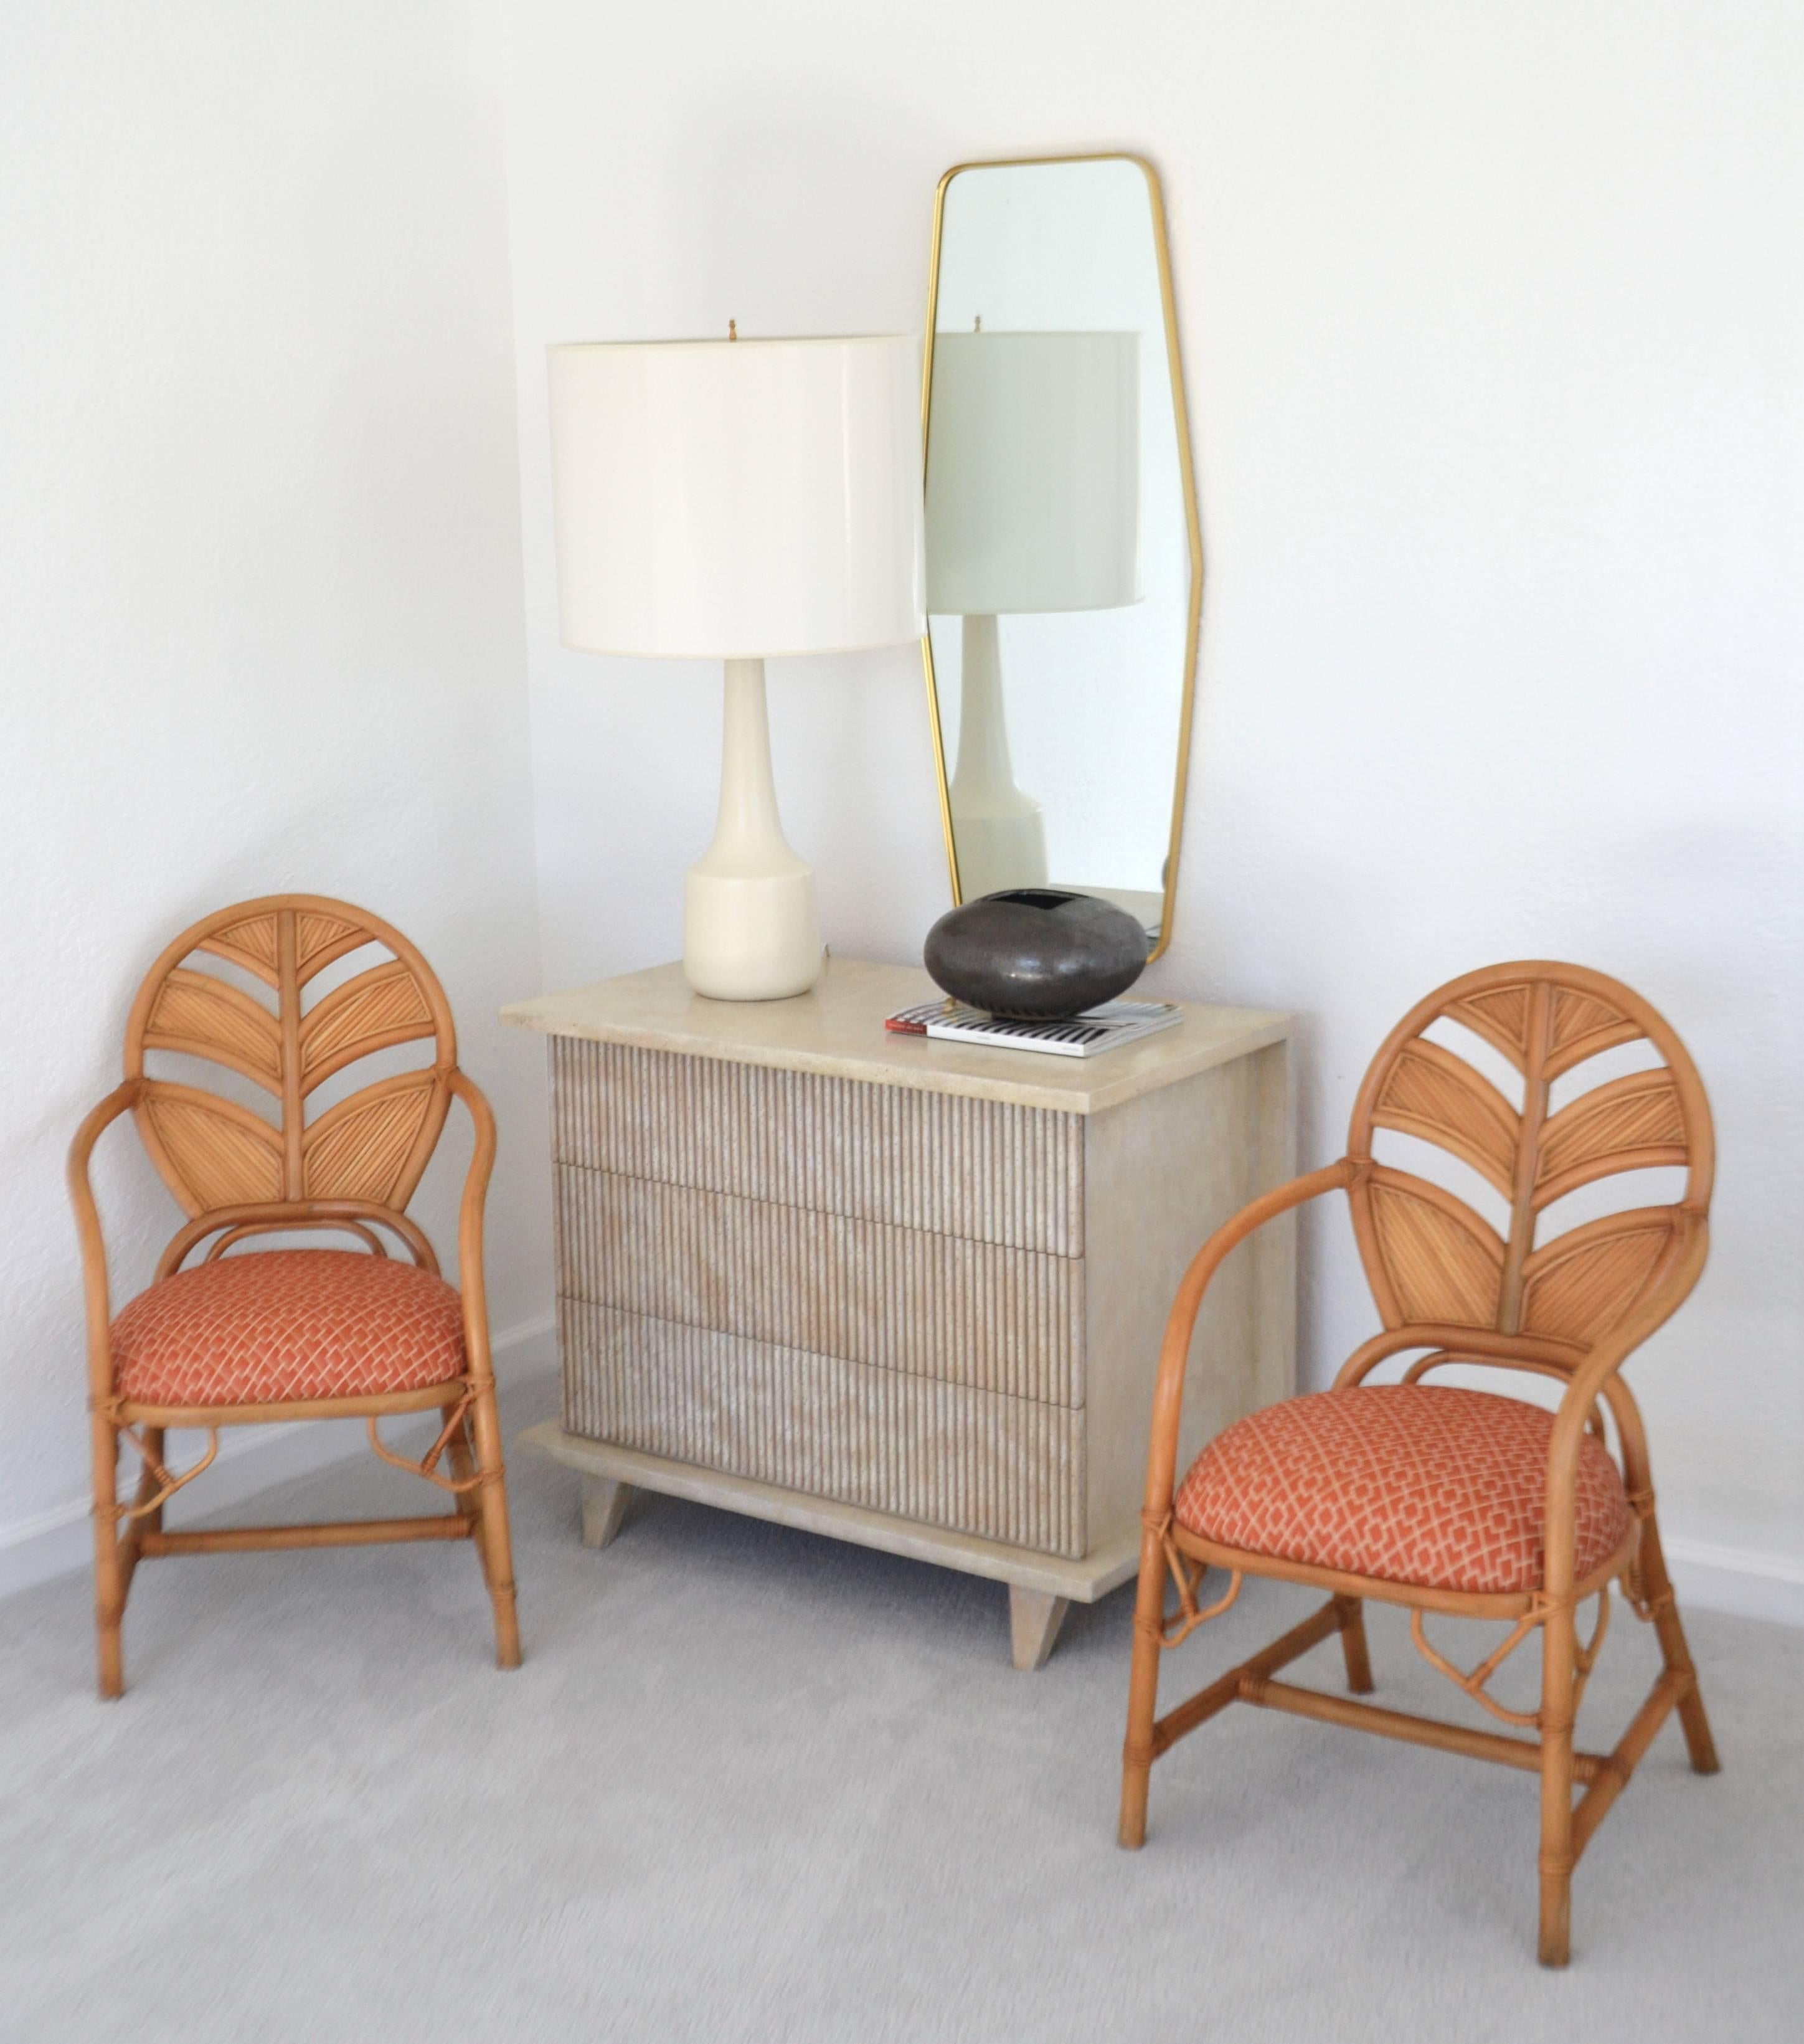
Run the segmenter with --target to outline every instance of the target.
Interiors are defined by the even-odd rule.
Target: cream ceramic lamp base
[[[819,978],[823,957],[813,870],[786,844],[778,815],[771,766],[763,661],[732,659],[725,663],[725,701],[720,803],[715,838],[708,852],[686,876],[683,972],[695,992],[716,1000],[758,1001],[786,998],[808,991]]]

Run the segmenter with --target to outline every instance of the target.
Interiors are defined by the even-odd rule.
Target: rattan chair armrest
[[[1549,1450],[1546,1502],[1545,1585],[1549,1596],[1564,1596],[1572,1588],[1576,1566],[1577,1464],[1583,1431],[1595,1402],[1626,1358],[1672,1316],[1694,1287],[1708,1257],[1708,1222],[1702,1209],[1682,1206],[1666,1263],[1641,1306],[1612,1333],[1593,1348],[1575,1372],[1558,1407]]]
[[[453,1068],[448,1077],[449,1090],[466,1107],[474,1126],[474,1145],[461,1198],[458,1233],[458,1270],[459,1292],[463,1301],[466,1351],[471,1377],[482,1379],[492,1376],[483,1256],[483,1237],[486,1200],[497,1148],[497,1124],[492,1108],[482,1089],[459,1069]]]
[[[1346,1158],[1286,1183],[1249,1204],[1205,1242],[1184,1274],[1169,1314],[1162,1343],[1153,1401],[1149,1449],[1146,1510],[1156,1517],[1169,1509],[1175,1478],[1178,1434],[1191,1341],[1203,1297],[1218,1268],[1234,1248],[1269,1220],[1323,1193],[1351,1185],[1365,1166]]]
[[[104,1231],[89,1174],[90,1158],[100,1136],[112,1123],[136,1105],[142,1089],[142,1081],[131,1078],[114,1089],[84,1117],[71,1145],[67,1166],[67,1183],[75,1220],[82,1260],[91,1396],[102,1398],[112,1394],[112,1375],[109,1331],[111,1320],[109,1287]]]

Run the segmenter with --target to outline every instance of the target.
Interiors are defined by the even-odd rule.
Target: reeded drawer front
[[[559,1302],[566,1426],[591,1437],[961,1532],[1077,1558],[1085,1552],[1083,1412],[566,1298]]]
[[[586,1302],[889,1370],[1069,1407],[1083,1404],[1084,1266],[1074,1259],[564,1165],[556,1168],[561,1291]]]
[[[571,1038],[551,1039],[554,1156],[558,1162],[1062,1257],[1083,1255],[1084,1135],[1081,1115]]]

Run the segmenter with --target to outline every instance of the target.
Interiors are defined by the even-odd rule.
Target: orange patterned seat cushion
[[[1553,1416],[1541,1407],[1494,1393],[1432,1386],[1386,1385],[1340,1389],[1293,1399],[1256,1412],[1226,1430],[1199,1454],[1182,1484],[1173,1507],[1178,1523],[1203,1538],[1247,1551],[1398,1582],[1476,1593],[1518,1593],[1541,1586],[1547,1457]],[[1618,1469],[1602,1443],[1588,1433],[1583,1439],[1578,1467],[1577,1571],[1581,1578],[1615,1551],[1632,1520]]]
[[[456,1378],[466,1370],[461,1298],[451,1284],[413,1265],[358,1251],[274,1250],[227,1256],[155,1284],[121,1311],[110,1331],[117,1393],[130,1401],[158,1405],[223,1405],[340,1397],[413,1389]]]

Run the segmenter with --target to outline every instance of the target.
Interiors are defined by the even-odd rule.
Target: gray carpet
[[[1202,1730],[1155,1769],[1150,1844],[1132,1856],[1112,1844],[1130,1614],[1126,1593],[1073,1616],[1046,1671],[1010,1669],[1002,1593],[973,1580],[671,1501],[643,1498],[614,1547],[597,1556],[578,1544],[574,1478],[518,1453],[512,1470],[527,1666],[497,1673],[473,1557],[439,1547],[150,1562],[140,1572],[127,1624],[128,1696],[104,1708],[91,1695],[88,1586],[66,1578],[0,1607],[0,2036],[40,2044],[101,2040],[1387,2040],[1385,2044],[1794,2039],[1804,2034],[1804,1634],[1699,1612],[1691,1621],[1725,1771],[1695,1779],[1669,1726],[1579,1870],[1573,1968],[1550,1976],[1533,1964],[1537,1790],[1531,1777],[1239,1708]],[[1169,1663],[1171,1696],[1289,1623],[1299,1597],[1258,1587]],[[1621,1614],[1580,1726],[1586,1743],[1610,1743],[1654,1669],[1649,1635]],[[270,1494],[267,1517],[382,1511],[405,1480],[357,1463]],[[1380,1696],[1431,1711],[1460,1700],[1418,1661],[1389,1613],[1372,1613]],[[1333,1646],[1299,1664],[1303,1680],[1335,1681]]]

